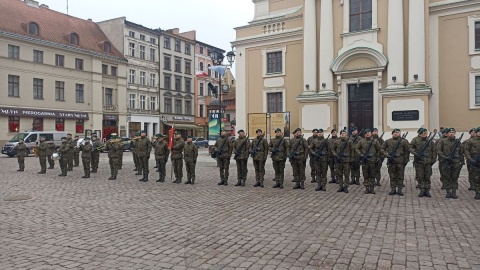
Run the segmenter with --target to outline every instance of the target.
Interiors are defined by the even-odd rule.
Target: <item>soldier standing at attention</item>
[[[465,157],[466,155],[466,150],[471,148],[470,144],[475,141],[476,135],[476,128],[472,128],[469,132],[470,138],[462,143],[462,148],[464,149]],[[469,186],[468,190],[474,190],[474,186],[473,181],[474,177],[472,173],[471,172],[472,166],[471,162],[466,162],[467,166],[468,176]]]
[[[381,170],[383,163],[383,159],[381,154],[380,153],[377,157],[375,169],[375,172],[376,186],[381,186]],[[381,146],[382,146],[384,142],[383,138],[380,138],[378,134],[378,129],[376,128],[375,127],[372,131],[372,137],[377,140],[380,145]]]
[[[78,145],[79,137],[80,136],[75,136],[74,139],[75,146],[74,147],[74,167],[78,167],[79,165],[80,148]]]
[[[436,161],[437,154],[434,142],[427,137],[427,130],[421,127],[417,132],[418,136],[413,139],[410,143],[410,153],[414,155],[414,164],[416,176],[420,190],[419,197],[431,197],[430,191],[431,187],[432,166]]]
[[[309,147],[307,141],[303,138],[302,133],[300,128],[296,128],[294,132],[294,137],[290,140],[288,148],[288,156],[293,170],[293,174],[295,185],[292,189],[304,189],[304,181],[306,180],[305,171],[305,167],[304,163],[308,157],[309,151]]]
[[[198,149],[194,143],[193,145],[193,137],[191,136],[187,136],[187,140],[184,147],[184,158],[187,175],[187,182],[184,183],[187,184],[192,184],[192,186],[195,182],[195,166],[197,161],[198,153]]]
[[[70,150],[70,145],[67,140],[67,137],[61,137],[62,143],[59,149],[60,158],[59,162],[61,170],[61,174],[59,176],[63,177],[67,176],[68,167],[68,163]]]
[[[227,132],[224,128],[221,132],[221,136],[217,140],[215,144],[215,151],[218,151],[217,160],[218,165],[220,170],[220,177],[221,179],[218,185],[228,185],[229,170],[230,160],[232,154],[233,148],[232,144],[227,135]]]
[[[84,178],[90,178],[90,170],[91,156],[92,146],[90,143],[90,138],[88,137],[87,136],[84,140],[84,144],[80,146],[79,150],[83,153],[81,154],[82,160],[82,162],[84,170],[84,176],[81,177]]]
[[[311,183],[313,183],[317,182],[316,177],[317,173],[316,171],[316,167],[314,163],[314,158],[311,152],[309,154],[309,163],[311,171]],[[316,140],[318,137],[318,129],[313,129],[312,131],[313,135],[308,138],[307,141],[310,150],[313,145],[315,139]]]
[[[354,151],[354,156],[350,157],[352,158],[351,163],[351,185],[356,184],[356,185],[360,185],[359,179],[360,177],[360,165],[359,158],[355,152]],[[356,127],[352,128],[351,138],[353,145],[354,149],[355,149],[359,141],[362,139]]]
[[[456,132],[454,128],[449,128],[447,132],[447,139],[441,140],[437,146],[437,152],[438,156],[442,158],[442,164],[439,165],[443,167],[443,171],[445,176],[444,181],[444,185],[447,192],[446,198],[450,198],[457,199],[456,191],[458,188],[458,180],[460,173],[462,167],[464,163],[464,156],[463,149],[460,144],[460,140],[455,138]]]
[[[370,129],[365,129],[365,138],[361,139],[358,143],[355,149],[356,154],[360,159],[360,163],[362,167],[362,171],[364,180],[364,185],[366,189],[365,194],[375,194],[374,188],[375,186],[375,181],[376,165],[377,159],[381,154],[381,147],[378,141],[372,137],[372,133]]]
[[[245,186],[248,170],[247,161],[248,163],[250,144],[251,144],[248,138],[246,138],[244,130],[240,129],[238,132],[238,137],[233,143],[234,159],[236,160],[237,172],[237,182],[234,186]]]
[[[140,136],[140,134],[139,132],[135,132],[135,138],[136,139],[132,138],[130,146],[131,146],[130,150],[132,154],[135,168],[133,171],[137,171],[137,173],[140,169],[139,163],[138,160],[138,156],[136,148],[137,143],[138,139],[138,136]],[[139,175],[141,175],[140,173]]]
[[[323,134],[324,130],[320,128],[317,131],[317,136],[310,145],[310,157],[313,162],[315,166],[315,170],[316,174],[315,179],[317,180],[318,186],[314,191],[326,191],[328,164],[329,148],[327,139],[325,139]]]
[[[92,142],[91,161],[91,166],[92,170],[91,171],[92,173],[96,173],[98,169],[99,159],[101,149],[104,143],[99,140],[97,140],[97,136],[98,135],[94,134],[92,136]]]
[[[106,143],[106,147],[108,147],[108,155],[110,168],[111,172],[111,177],[107,179],[110,180],[116,180],[117,178],[118,170],[120,166],[121,159],[120,158],[120,151],[124,152],[123,151],[123,145],[120,140],[117,139],[117,135],[116,133],[112,133],[111,135],[111,139]]]
[[[145,130],[143,130],[139,132],[141,137],[137,142],[136,147],[140,169],[136,175],[144,173],[143,174],[143,178],[138,181],[146,182],[150,179],[148,179],[149,171],[149,160],[152,147],[151,142],[147,136],[147,134]],[[119,151],[120,162],[121,160],[121,154],[124,154],[123,153],[123,143],[122,145],[122,152],[120,153]]]
[[[388,171],[390,178],[391,191],[390,191],[389,195],[393,195],[397,194],[402,197],[404,194],[402,190],[404,186],[404,170],[406,154],[410,153],[409,145],[407,140],[402,138],[400,129],[395,128],[392,132],[392,138],[385,141],[385,142],[382,146],[383,151],[383,155],[388,158]]]
[[[72,138],[72,134],[67,134],[67,143],[69,146],[68,157],[67,155],[68,161],[67,163],[68,171],[73,171],[74,157],[74,148],[76,147],[76,143]]]
[[[157,157],[159,161],[158,165],[159,179],[155,182],[165,182],[166,172],[166,163],[167,163],[170,152],[168,145],[164,138],[163,134],[160,133],[156,135],[157,139],[157,141],[154,145],[155,156]]]
[[[41,169],[41,171],[37,173],[39,174],[45,174],[46,172],[46,167],[48,151],[49,147],[46,141],[45,142],[45,137],[41,136],[40,139],[40,143],[38,146],[38,155],[40,163]]]
[[[16,151],[17,160],[19,165],[18,173],[19,172],[23,172],[25,168],[25,164],[24,163],[26,155],[26,146],[23,139],[19,139],[18,144],[12,149]]]
[[[264,136],[262,129],[257,129],[256,132],[257,136],[250,145],[250,153],[251,153],[255,170],[255,176],[256,182],[253,187],[264,187],[265,164],[268,152],[268,143]]]
[[[52,138],[48,143],[47,158],[49,165],[50,166],[46,169],[54,169],[55,162],[52,158],[52,154],[56,152],[56,147]]]
[[[353,142],[347,138],[347,131],[343,129],[340,133],[340,139],[336,140],[331,151],[332,155],[335,160],[336,166],[336,179],[339,185],[337,192],[343,192],[348,193],[348,188],[350,181],[350,163],[352,158],[354,154]]]
[[[442,184],[441,189],[445,189],[444,181],[445,177],[444,169],[443,165],[442,167],[443,161],[442,157],[438,155],[438,158],[439,166],[438,166],[440,174],[440,180]],[[436,150],[439,144],[442,140],[447,139],[447,135],[449,128],[441,128],[441,133],[442,135],[440,139],[435,142],[435,143]]]
[[[465,156],[469,165],[470,163],[469,177],[469,181],[472,177],[471,187],[472,186],[475,193],[475,200],[480,200],[480,127],[475,129],[475,137],[470,139],[470,142],[466,146],[464,150]]]
[[[288,143],[285,139],[280,128],[275,129],[275,138],[272,139],[269,144],[269,148],[272,153],[271,156],[275,173],[275,184],[272,188],[283,188],[284,176],[284,172],[288,149]]]
[[[330,179],[329,183],[337,183],[336,178],[335,161],[332,154],[331,149],[332,149],[335,142],[335,141],[339,139],[337,135],[337,131],[336,129],[332,129],[331,133],[331,137],[328,141],[328,150],[329,148],[328,155],[328,160],[330,171],[331,177],[331,181]]]
[[[180,133],[176,132],[175,131],[175,135],[173,143],[172,150],[171,159],[173,164],[174,170],[175,179],[172,183],[180,183],[182,182],[183,174],[183,151],[185,144],[184,140],[182,138]]]

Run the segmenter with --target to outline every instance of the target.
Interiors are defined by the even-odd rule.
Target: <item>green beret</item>
[[[66,140],[68,138],[66,137],[62,137],[61,140]]]
[[[318,131],[319,133],[323,133],[325,131],[321,128],[319,128]]]
[[[378,131],[378,128],[373,128],[372,131]]]
[[[72,136],[72,134],[70,133],[68,133],[67,136]]]
[[[392,130],[392,134],[396,132],[400,132],[401,130],[397,128],[396,128]]]
[[[340,131],[340,134],[346,133],[346,130],[344,129]]]
[[[456,131],[455,128],[448,128],[450,129],[446,132],[449,132]]]
[[[148,133],[144,130],[141,130],[140,133]]]
[[[94,134],[92,136],[93,139],[94,137],[97,138],[97,136],[98,135]]]
[[[357,127],[353,127],[351,130],[354,131],[359,129]]]
[[[191,135],[187,136],[187,139],[192,138],[193,138],[193,136],[189,136]]]
[[[476,132],[480,132],[480,127],[478,127],[477,129],[476,127]]]
[[[140,136],[140,132],[135,132],[134,135],[136,136]]]
[[[236,133],[246,132],[242,129],[238,130],[238,132]]]
[[[157,136],[157,140],[159,138],[164,138],[164,135],[160,133],[155,135]]]
[[[222,131],[220,132],[226,132],[228,131],[224,128],[220,130]]]
[[[275,130],[275,134],[277,132],[281,132],[283,131],[279,128],[276,128]]]
[[[90,137],[87,137],[83,140],[90,140]]]
[[[294,134],[299,131],[301,132],[301,129],[300,128],[296,128],[293,133]]]
[[[257,129],[256,132],[256,133],[260,133],[258,132],[262,133],[262,130],[261,129]]]
[[[312,132],[319,132],[319,130],[317,129],[313,129]]]
[[[476,128],[472,128],[469,132],[469,133],[476,132],[477,129]]]
[[[419,128],[417,132],[419,134],[421,134],[427,131],[425,128]]]
[[[367,129],[364,130],[364,134],[365,133],[371,132],[371,130],[367,128]]]

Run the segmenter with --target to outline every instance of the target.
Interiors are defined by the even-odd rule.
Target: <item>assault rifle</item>
[[[432,137],[432,132],[430,132],[430,133],[427,140],[417,152],[414,156],[414,164],[416,164],[424,158],[425,158],[426,154],[426,151],[429,145],[435,137],[437,135],[435,134],[434,133]]]
[[[403,134],[401,138],[399,139],[394,148],[392,152],[388,154],[388,158],[387,165],[391,165],[392,161],[393,163],[394,158],[398,157],[397,151],[399,146],[400,146],[400,143],[405,139],[408,134],[408,132],[404,134]]]
[[[463,132],[459,139],[456,139],[452,149],[449,155],[444,160],[445,164],[447,168],[451,168],[451,167],[453,164],[453,160],[455,157],[455,153],[457,149],[460,145],[460,143],[463,137],[464,133]]]
[[[476,167],[479,166],[480,166],[480,149],[478,149],[479,151],[476,156],[470,163],[471,165]]]
[[[248,135],[245,139],[239,146],[235,152],[234,159],[237,159],[241,154],[241,150],[246,143],[249,139]],[[248,155],[247,158],[248,160]]]
[[[378,157],[376,163],[377,168],[379,165],[383,164],[384,159],[380,157]],[[380,143],[385,133],[384,131],[381,136],[380,136],[378,140],[379,142]]]
[[[262,141],[263,137],[261,138],[259,138],[257,143],[255,147],[250,151],[250,153],[253,159],[254,157],[255,159],[256,154],[260,151],[259,145]]]
[[[371,156],[370,151],[374,141],[376,140],[372,138],[365,152],[361,157],[360,160],[360,164],[363,165],[369,160]]]
[[[321,157],[326,155],[325,151],[324,150],[324,149],[328,142],[329,137],[330,139],[330,133],[327,138],[323,141],[322,145],[314,152],[314,156],[315,160],[316,160]]]
[[[342,146],[342,147],[339,153],[337,159],[336,157],[336,162],[338,163],[342,162],[341,161],[345,156],[344,152],[349,142],[350,142],[351,134],[347,137],[347,138],[343,145]]]
[[[293,150],[288,157],[289,161],[292,162],[295,156],[298,155],[298,147],[302,141],[302,139],[304,136],[304,135],[303,133],[301,137],[295,146]]]
[[[219,148],[221,149],[215,149],[212,154],[211,157],[215,159],[217,159],[222,155],[224,151],[224,147],[228,139],[227,137],[226,137],[221,147]]]
[[[273,159],[277,154],[279,151],[279,147],[282,142],[283,142],[284,138],[285,137],[282,137],[275,146],[272,150],[271,152],[272,152],[270,157]]]

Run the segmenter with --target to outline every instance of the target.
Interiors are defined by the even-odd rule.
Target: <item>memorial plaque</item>
[[[393,111],[392,114],[392,120],[395,121],[415,121],[419,120],[419,111],[417,110],[406,110],[404,111]]]

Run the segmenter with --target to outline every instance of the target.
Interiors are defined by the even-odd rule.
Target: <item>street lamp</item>
[[[229,65],[224,65],[223,65],[223,61],[225,57],[221,52],[213,50],[209,52],[209,55],[214,66],[223,66],[226,68],[228,66],[232,66],[234,61],[235,61],[235,54],[232,48],[232,51],[230,51],[226,54]],[[219,86],[217,92],[219,100],[219,110],[218,121],[220,121],[219,126],[219,138],[221,135],[221,131],[222,109],[222,91],[223,93],[222,84],[222,73],[218,71],[219,77]]]

